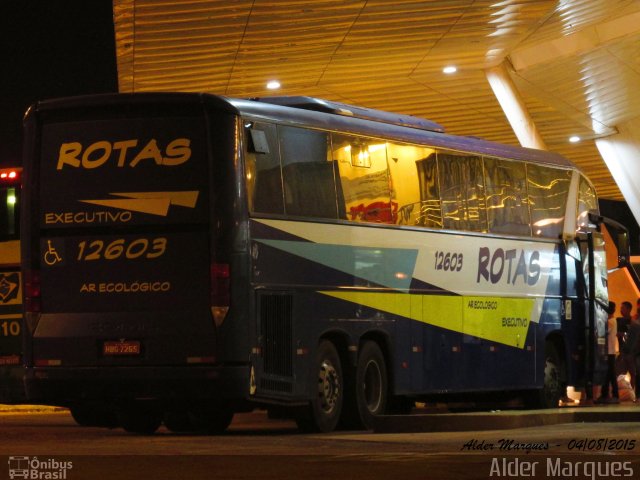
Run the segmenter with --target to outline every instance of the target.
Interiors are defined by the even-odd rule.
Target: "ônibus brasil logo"
[[[62,461],[51,458],[41,459],[37,457],[19,456],[10,456],[8,461],[9,477],[11,479],[53,480],[64,480],[68,479],[67,472],[73,468],[72,461]]]

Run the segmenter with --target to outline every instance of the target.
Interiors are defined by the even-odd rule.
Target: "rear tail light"
[[[36,270],[24,272],[25,305],[26,312],[31,313],[39,313],[41,310],[41,283],[40,272]]]
[[[17,181],[19,178],[19,174],[20,170],[16,169],[1,169],[0,172],[0,180],[3,181]]]
[[[211,309],[215,324],[217,327],[221,326],[225,319],[229,309],[230,303],[230,271],[229,264],[223,263],[213,263],[211,267]]]

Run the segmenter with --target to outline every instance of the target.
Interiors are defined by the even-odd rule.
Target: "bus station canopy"
[[[640,64],[640,3],[633,0],[508,0],[398,1],[376,0],[113,0],[119,86],[121,92],[179,91],[202,92],[245,98],[272,95],[304,95],[427,118],[444,126],[449,133],[473,136],[515,145],[520,142],[488,80],[488,73],[497,67],[506,72],[519,98],[548,149],[562,154],[579,166],[594,183],[601,198],[623,200],[620,179],[634,170],[615,171],[598,142],[625,133],[625,138],[640,139]],[[282,87],[275,92],[267,88],[267,82],[277,80]],[[442,72],[448,65],[457,67],[455,74]],[[581,137],[581,142],[569,142],[571,136]]]

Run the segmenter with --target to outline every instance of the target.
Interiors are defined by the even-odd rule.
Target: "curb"
[[[581,408],[562,408],[539,411],[503,411],[464,413],[446,413],[399,415],[388,415],[375,417],[373,432],[378,433],[411,433],[434,432],[456,432],[512,429],[525,428],[568,423],[625,422],[640,422],[640,407],[633,405],[629,406]]]
[[[0,414],[5,413],[49,413],[66,412],[67,410],[66,408],[53,406],[41,405],[24,405],[22,404],[18,405],[0,404]]]

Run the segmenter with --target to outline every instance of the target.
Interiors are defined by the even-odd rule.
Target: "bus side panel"
[[[515,243],[497,239],[492,239],[493,263],[482,259],[489,247],[479,246],[473,238],[458,236],[454,249],[464,262],[459,271],[449,272],[466,290],[451,291],[455,286],[442,280],[446,273],[436,271],[438,263],[431,260],[441,243],[452,238],[431,233],[410,232],[369,226],[345,226],[259,220],[252,222],[253,281],[256,287],[291,297],[291,311],[299,313],[290,320],[292,331],[316,332],[305,340],[294,334],[277,341],[260,343],[266,357],[270,346],[288,343],[303,351],[312,351],[323,334],[340,344],[344,341],[356,351],[363,337],[376,338],[387,351],[395,393],[414,395],[443,392],[531,389],[541,385],[536,366],[539,333],[549,314],[547,308],[557,308],[558,300],[552,305],[543,296],[550,288],[557,295],[557,272],[552,268],[555,244],[522,243],[520,248],[506,248]],[[520,296],[502,294],[500,289],[509,289],[519,282]],[[539,296],[527,296],[528,285],[536,288]],[[339,238],[352,238],[354,244],[340,243]],[[315,232],[322,241],[313,242]],[[487,277],[483,276],[482,267],[488,269]],[[487,284],[496,292],[491,296]],[[432,277],[434,285],[424,280]]]
[[[19,403],[25,400],[23,382],[24,370],[22,366],[23,360],[23,342],[22,337],[24,330],[22,307],[22,287],[21,272],[12,268],[7,268],[0,271],[0,403]],[[14,245],[16,261],[17,261],[17,241],[11,241]]]

